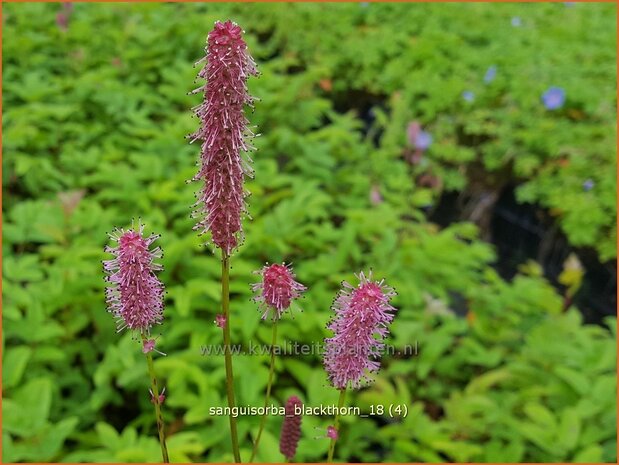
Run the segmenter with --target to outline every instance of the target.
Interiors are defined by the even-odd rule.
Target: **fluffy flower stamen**
[[[110,285],[105,291],[108,311],[116,317],[119,331],[127,328],[148,334],[153,325],[161,323],[163,319],[163,308],[164,286],[155,274],[163,268],[154,260],[162,257],[162,251],[159,246],[151,250],[151,244],[161,236],[154,234],[148,237],[143,236],[144,225],[140,224],[137,230],[131,229],[127,230],[117,229],[109,236],[119,244],[115,247],[106,246],[105,251],[114,255],[114,259],[103,261],[104,271],[107,275],[106,280]]]
[[[276,320],[280,319],[282,315],[290,306],[293,300],[299,298],[306,289],[306,287],[296,281],[291,265],[281,264],[273,264],[264,266],[261,270],[254,272],[262,277],[260,282],[252,285],[252,289],[256,294],[254,300],[262,305],[264,309],[262,319],[266,319],[270,311],[273,310],[273,318]]]
[[[248,93],[246,83],[249,76],[258,74],[254,61],[249,54],[239,26],[229,21],[224,23],[218,22],[208,36],[204,68],[199,72],[198,77],[206,80],[205,84],[192,92],[205,94],[203,102],[193,110],[200,121],[200,128],[190,136],[191,142],[201,140],[200,168],[192,181],[203,181],[203,186],[197,194],[193,215],[199,221],[194,228],[202,234],[210,232],[212,242],[228,255],[234,250],[242,239],[241,216],[247,213],[245,201],[244,176],[253,176],[249,155],[244,158],[239,153],[253,150],[250,140],[254,135],[244,114],[244,105],[253,105],[254,99]]]
[[[333,305],[336,314],[326,327],[334,333],[333,337],[325,339],[324,363],[331,384],[338,389],[344,389],[350,386],[357,389],[370,380],[368,373],[377,371],[380,366],[379,360],[384,346],[384,340],[388,334],[388,326],[393,319],[396,309],[388,303],[395,294],[394,290],[384,284],[384,280],[373,282],[371,272],[367,278],[362,272],[358,276],[360,283],[356,288],[345,281]]]

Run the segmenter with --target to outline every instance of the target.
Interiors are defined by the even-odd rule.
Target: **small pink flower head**
[[[155,348],[156,344],[156,340],[157,338],[153,339],[144,339],[142,342],[142,353],[147,354],[154,351],[164,356],[166,356],[166,354],[162,352]]]
[[[160,323],[163,319],[163,308],[164,286],[156,276],[156,272],[162,270],[162,266],[153,261],[162,257],[162,250],[158,247],[150,249],[153,242],[161,236],[154,235],[144,238],[143,233],[144,225],[140,224],[138,230],[131,229],[127,230],[117,229],[109,236],[119,244],[115,247],[106,247],[105,251],[114,255],[114,258],[103,262],[106,279],[110,286],[106,288],[106,302],[109,310],[116,318],[118,322],[118,331],[128,328],[148,335],[152,326]]]
[[[337,440],[339,437],[338,431],[334,426],[330,425],[328,426],[327,426],[326,430],[322,427],[317,426],[313,429],[318,430],[322,433],[318,436],[314,437],[314,439],[333,439]]]
[[[273,264],[264,266],[262,269],[255,272],[261,276],[261,282],[252,285],[252,289],[256,294],[255,301],[261,303],[264,308],[262,319],[266,319],[270,309],[273,309],[273,318],[276,320],[280,319],[285,310],[289,308],[293,299],[299,298],[306,289],[306,287],[296,281],[291,265],[283,264]]]
[[[337,440],[339,436],[337,429],[333,426],[331,426],[331,425],[327,427],[327,431],[326,434],[327,438],[333,439]]]
[[[296,396],[292,396],[288,398],[285,407],[285,416],[281,431],[280,440],[280,452],[286,457],[288,461],[291,461],[294,457],[301,434],[301,428],[302,416],[297,412],[303,405],[300,399]]]
[[[202,234],[210,232],[212,242],[224,252],[229,255],[238,245],[242,237],[241,217],[247,212],[245,201],[244,176],[253,176],[250,157],[241,157],[241,152],[248,152],[254,149],[249,141],[254,135],[244,114],[244,106],[253,104],[254,99],[249,95],[246,84],[249,76],[258,74],[254,61],[248,52],[240,27],[231,21],[216,22],[213,30],[209,33],[206,50],[205,65],[197,76],[207,81],[193,93],[204,92],[204,102],[195,108],[195,113],[200,122],[200,128],[190,136],[190,141],[201,140],[200,168],[192,181],[202,181],[203,185],[198,193],[193,215],[199,221],[194,228]]]
[[[225,315],[221,314],[217,314],[215,318],[215,323],[218,327],[223,328],[226,326],[227,319],[226,319]]]
[[[154,339],[147,339],[143,341],[143,343],[142,352],[145,354],[151,352],[155,350],[156,340]]]
[[[332,308],[337,313],[326,327],[335,333],[333,337],[325,339],[324,364],[331,384],[338,389],[346,389],[349,385],[356,389],[370,381],[367,374],[378,370],[380,366],[379,359],[384,346],[383,342],[388,333],[388,326],[393,319],[395,310],[389,303],[396,291],[384,284],[384,280],[372,282],[372,273],[367,277],[361,272],[358,276],[360,283],[356,288],[344,281],[343,288],[338,294]]]
[[[166,390],[165,386],[162,391],[159,395],[157,399],[157,401],[151,389],[149,389],[151,403],[155,404],[156,403],[159,405],[163,405],[164,402],[166,398],[165,393],[165,388]]]
[[[57,13],[56,18],[56,22],[58,26],[62,31],[66,31],[68,29],[69,19],[68,15],[62,11]]]
[[[57,14],[56,18],[56,22],[59,28],[64,31],[68,29],[70,17],[74,5],[70,2],[63,2],[60,10]]]
[[[382,203],[383,202],[383,198],[381,194],[379,186],[374,184],[371,188],[370,195],[370,202],[374,205],[378,205]]]

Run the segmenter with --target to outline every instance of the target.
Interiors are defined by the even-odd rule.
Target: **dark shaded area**
[[[516,186],[511,185],[503,190],[491,213],[491,219],[489,235],[491,243],[496,247],[498,260],[493,266],[504,279],[511,280],[518,271],[518,266],[529,260],[536,260],[542,267],[546,278],[563,294],[564,288],[557,280],[564,267],[564,262],[571,253],[575,253],[583,266],[585,273],[581,287],[574,298],[572,304],[578,307],[587,323],[603,324],[603,318],[616,314],[617,275],[614,262],[602,263],[592,248],[578,248],[571,246],[555,221],[545,209],[535,204],[521,204],[517,202],[515,195]],[[458,192],[446,192],[441,197],[438,205],[429,219],[443,227],[462,219]]]
[[[557,280],[564,268],[564,262],[571,253],[576,254],[585,271],[582,284],[570,304],[578,307],[587,323],[602,324],[605,317],[616,315],[617,301],[617,277],[616,264],[612,262],[602,263],[594,249],[572,247],[556,222],[547,210],[536,204],[518,202],[515,195],[516,185],[509,185],[503,188],[493,187],[501,192],[497,194],[498,199],[490,209],[489,225],[481,225],[481,237],[488,240],[496,247],[498,261],[493,265],[503,279],[510,280],[517,274],[519,266],[530,260],[536,260],[542,267],[546,278],[563,294],[565,289]],[[337,112],[344,113],[353,109],[364,123],[363,135],[370,135],[377,146],[381,135],[379,131],[369,134],[374,125],[374,108],[386,108],[386,97],[361,91],[351,90],[345,93],[334,93],[329,96]],[[460,192],[443,192],[436,207],[429,212],[428,220],[445,227],[454,222],[468,220]],[[452,304],[458,314],[465,315],[466,305],[460,296],[452,295]],[[486,180],[484,166],[477,166],[479,176]]]

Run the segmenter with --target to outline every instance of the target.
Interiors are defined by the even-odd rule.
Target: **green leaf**
[[[573,369],[563,366],[557,366],[554,371],[556,375],[571,387],[578,393],[582,395],[588,392],[591,388],[590,381],[586,375]]]
[[[19,384],[32,353],[32,348],[25,346],[19,346],[13,348],[7,349],[4,355],[3,368],[3,385],[5,389],[9,389]]]
[[[95,426],[96,431],[99,439],[100,444],[111,450],[117,450],[120,445],[120,438],[117,432],[113,427],[106,423],[102,422],[97,422]]]
[[[30,381],[18,390],[12,398],[4,400],[4,410],[3,408],[4,419],[3,424],[7,431],[23,437],[30,437],[36,434],[46,423],[50,412],[52,393],[52,382],[47,378],[37,378]]]
[[[569,408],[563,411],[560,418],[559,426],[557,432],[557,438],[560,445],[567,451],[572,451],[578,443],[581,427],[581,419],[575,409]]]
[[[528,417],[541,426],[548,429],[548,430],[552,431],[556,428],[557,424],[555,417],[551,411],[544,406],[538,403],[530,402],[525,405],[524,410]]]
[[[589,445],[581,450],[575,455],[571,461],[574,463],[597,463],[602,462],[602,448],[598,445]]]

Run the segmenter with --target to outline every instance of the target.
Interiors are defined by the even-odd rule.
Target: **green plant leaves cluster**
[[[294,318],[280,322],[284,341],[312,344],[325,338],[330,303],[342,280],[353,280],[352,271],[370,268],[397,290],[398,313],[389,343],[398,349],[417,344],[418,354],[388,356],[374,385],[347,398],[351,405],[407,404],[407,418],[344,418],[338,458],[348,461],[616,461],[616,320],[608,319],[604,327],[584,325],[574,307],[563,312],[563,297],[540,275],[526,268],[508,283],[492,268],[496,254],[470,222],[459,222],[442,229],[427,221],[427,209],[444,190],[467,190],[470,173],[482,167],[490,185],[516,183],[519,199],[549,208],[573,245],[595,247],[602,260],[615,258],[615,5],[367,4],[77,4],[73,6],[66,31],[56,24],[57,4],[6,4],[3,9],[3,419],[3,461],[143,462],[160,460],[144,359],[130,333],[116,334],[113,319],[105,312],[101,264],[107,232],[139,218],[162,237],[166,309],[158,347],[169,355],[156,358],[155,368],[166,389],[165,417],[172,461],[231,461],[226,418],[210,415],[209,408],[225,404],[223,357],[201,355],[202,346],[222,342],[213,320],[220,306],[219,259],[194,235],[189,214],[197,186],[185,183],[193,176],[199,148],[183,140],[198,124],[189,111],[198,98],[188,96],[208,31],[215,20],[230,18],[242,25],[262,75],[248,83],[259,100],[249,120],[258,127],[255,179],[247,183],[252,220],[244,220],[246,240],[231,262],[232,334],[234,343],[268,344],[270,335],[250,297],[251,273],[267,261],[293,261],[299,281],[310,287]],[[278,357],[273,402],[280,405],[293,393],[312,406],[335,403],[338,395],[328,384],[319,356]],[[268,356],[235,356],[238,405],[260,405],[267,378]],[[332,419],[306,417],[297,461],[323,461],[329,441],[314,438]],[[418,119],[435,140],[419,166],[405,161],[407,123]],[[281,418],[269,418],[258,460],[282,461],[277,446]],[[550,113],[541,106],[540,95],[550,84],[565,87],[568,101],[562,110]],[[246,458],[259,418],[239,418],[242,455]],[[414,181],[427,172],[441,179],[442,187],[423,187]],[[486,86],[482,78],[490,65],[497,65],[497,78]],[[465,89],[476,93],[473,103],[461,99]],[[515,15],[522,19],[521,29],[509,25]],[[581,185],[590,178],[596,186],[587,192]]]

